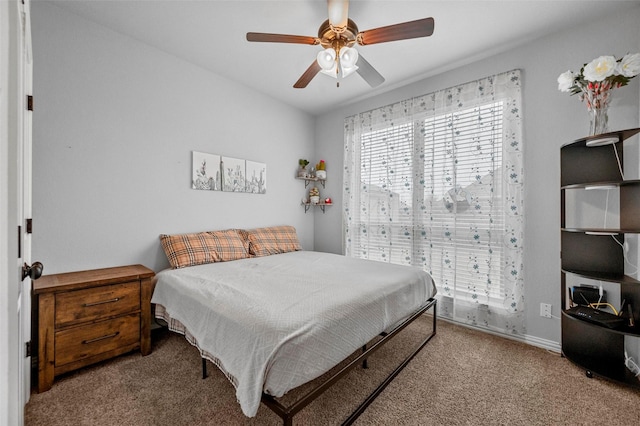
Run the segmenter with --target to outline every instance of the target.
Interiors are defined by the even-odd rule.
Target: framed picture
[[[220,171],[221,157],[218,155],[192,151],[192,189],[201,190],[221,190],[221,175]]]
[[[265,194],[267,186],[266,169],[266,164],[252,161],[246,159],[246,192],[251,193],[261,194]]]
[[[222,157],[220,164],[221,180],[222,178],[221,185],[223,191],[232,192],[246,192],[245,173],[246,173],[245,164],[245,160],[228,157]]]

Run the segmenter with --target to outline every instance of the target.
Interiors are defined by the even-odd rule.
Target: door
[[[0,318],[0,369],[6,374],[0,374],[0,425],[22,425],[24,421],[24,406],[29,398],[30,380],[30,362],[26,355],[26,343],[30,338],[30,282],[22,280],[22,266],[25,260],[30,261],[30,237],[25,234],[24,219],[31,211],[31,113],[27,111],[28,98],[31,88],[31,62],[29,12],[28,0],[0,1],[0,200]]]
[[[30,340],[31,330],[31,282],[29,276],[34,276],[35,269],[29,267],[25,278],[23,266],[31,266],[31,236],[30,221],[25,220],[31,216],[31,107],[32,71],[29,0],[10,0],[1,5],[0,14],[3,26],[2,37],[6,41],[2,44],[1,91],[3,96],[2,113],[2,123],[7,131],[2,136],[3,169],[2,178],[6,184],[1,192],[0,201],[6,214],[0,215],[0,221],[8,233],[5,244],[0,249],[2,256],[0,270],[3,280],[1,297],[6,299],[6,304],[0,304],[6,327],[0,331],[6,332],[6,346],[0,350],[0,362],[8,374],[1,376],[0,394],[4,396],[0,413],[0,424],[24,425],[24,407],[29,398],[31,362],[27,352],[27,344]]]

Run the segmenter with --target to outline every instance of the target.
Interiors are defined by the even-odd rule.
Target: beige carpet
[[[439,321],[437,335],[389,386],[357,421],[357,425],[562,425],[596,424],[623,425],[638,424],[640,417],[640,391],[597,378],[588,379],[582,370],[557,354],[499,337]],[[202,381],[199,353],[179,335],[162,330],[154,332],[153,353],[146,357],[133,353],[59,378],[49,392],[32,395],[26,409],[26,426],[87,425],[277,425],[282,421],[263,405],[255,418],[245,418],[236,402],[233,387],[216,368],[209,364],[209,377]],[[357,368],[311,405],[298,414],[294,423],[300,425],[332,425],[341,423],[384,376],[386,365],[404,355],[430,325],[430,318],[426,317],[417,321],[372,357],[367,370]],[[299,391],[294,389],[285,399]]]

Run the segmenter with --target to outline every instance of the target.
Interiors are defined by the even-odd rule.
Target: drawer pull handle
[[[88,303],[84,303],[83,306],[84,307],[89,307],[99,305],[101,304],[112,303],[116,302],[120,300],[120,298],[113,298],[115,299],[111,299],[97,302]]]
[[[119,332],[117,332],[112,334],[103,336],[96,338],[82,341],[82,344],[88,344],[93,343],[98,341],[115,337],[119,335]]]

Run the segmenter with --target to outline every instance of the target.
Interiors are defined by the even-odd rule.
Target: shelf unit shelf
[[[632,277],[625,275],[618,274],[606,273],[599,271],[586,270],[582,270],[562,269],[562,272],[566,274],[571,274],[582,277],[588,279],[599,281],[603,281],[615,283],[634,285],[640,285],[640,281]]]
[[[561,146],[561,182],[560,186],[561,202],[561,296],[562,352],[569,360],[585,369],[587,375],[591,378],[594,374],[640,388],[640,381],[625,365],[625,339],[640,338],[640,281],[625,274],[625,234],[640,234],[640,180],[624,180],[624,141],[640,133],[640,127],[582,138]],[[573,317],[565,311],[575,303],[571,299],[568,281],[572,275],[572,283],[584,279],[605,282],[619,287],[619,300],[608,300],[619,309],[623,301],[632,307],[631,316],[626,308],[621,314],[627,319],[627,325],[614,329]],[[572,191],[593,191],[612,190],[619,191],[619,224],[615,228],[567,225],[567,192]],[[601,139],[608,140],[606,144],[591,144]],[[637,143],[637,139],[626,143]],[[572,209],[580,209],[576,204]]]
[[[584,233],[589,234],[596,235],[600,234],[604,236],[609,236],[612,234],[616,235],[619,234],[625,234],[629,233],[631,234],[636,233],[640,233],[640,229],[633,229],[607,228],[561,228],[561,231],[567,232]]]
[[[561,189],[583,189],[591,187],[614,187],[618,188],[624,186],[640,185],[640,180],[627,180],[623,181],[607,181],[595,182],[583,183],[571,184],[561,187]]]
[[[579,334],[574,334],[567,338],[566,343],[571,343],[563,347],[563,353],[568,359],[584,368],[588,376],[592,373],[623,383],[636,385],[638,380],[634,375],[624,364],[624,333],[613,330],[608,330],[573,317],[563,312],[562,319],[565,328]],[[579,336],[587,336],[592,341],[608,345],[611,351],[604,356],[598,352],[590,345],[581,339],[575,339]]]
[[[562,314],[564,319],[576,321],[582,326],[587,327],[591,327],[599,331],[604,329],[606,332],[619,334],[623,336],[627,335],[631,335],[640,336],[640,328],[636,327],[628,327],[628,326],[615,329],[610,329],[606,327],[596,324],[588,322],[572,316],[568,314],[563,309]]]

